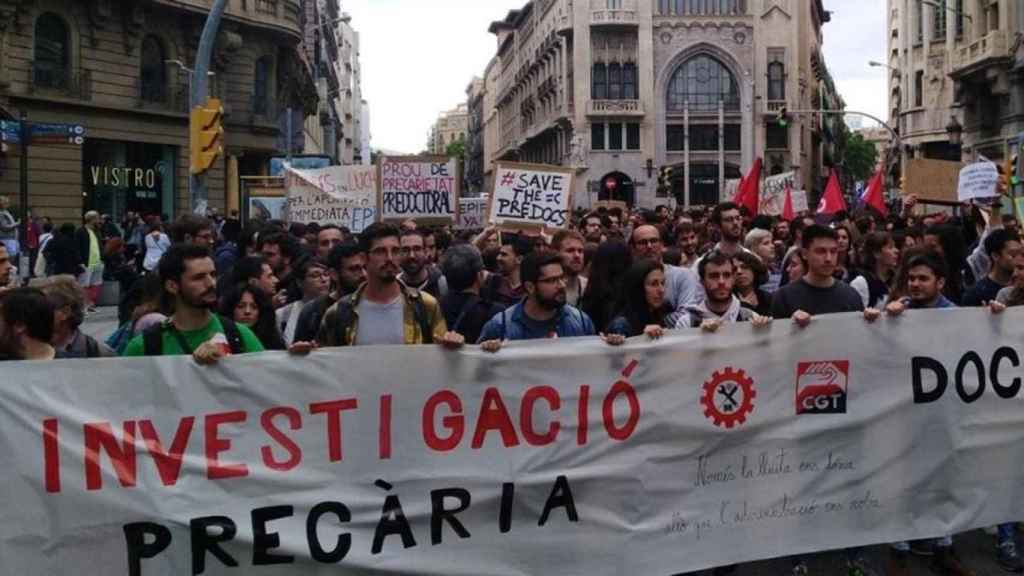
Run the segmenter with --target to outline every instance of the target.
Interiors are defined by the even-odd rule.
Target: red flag
[[[796,215],[793,207],[791,186],[787,184],[785,191],[785,196],[782,217],[784,221],[790,222],[796,219]]]
[[[759,189],[761,165],[761,159],[757,158],[747,175],[743,177],[735,195],[733,202],[741,207],[746,206],[751,216],[755,216],[758,214],[759,198]]]
[[[885,202],[884,195],[884,179],[883,168],[880,167],[869,183],[863,197],[865,205],[874,208],[885,219],[888,215],[888,208]]]
[[[817,213],[824,214],[834,214],[841,211],[846,211],[847,209],[840,187],[837,174],[837,170],[833,169],[825,190],[817,207]]]

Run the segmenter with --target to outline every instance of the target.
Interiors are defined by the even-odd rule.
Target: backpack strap
[[[233,319],[223,316],[218,316],[229,344],[230,350],[233,355],[241,354],[245,352],[240,331],[237,324]]]
[[[347,346],[352,344],[348,339],[348,333],[353,323],[354,319],[352,296],[342,298],[338,301],[336,310],[337,320],[336,324],[337,340],[339,346]]]
[[[143,331],[144,356],[160,356],[162,353],[162,347],[163,323],[159,323],[150,326]]]
[[[433,344],[433,335],[431,327],[427,317],[426,309],[420,294],[419,290],[406,287],[406,295],[409,299],[413,307],[414,319],[420,328],[423,344]]]
[[[95,339],[88,335],[84,335],[85,339],[86,351],[86,358],[96,358],[100,357],[99,343]]]

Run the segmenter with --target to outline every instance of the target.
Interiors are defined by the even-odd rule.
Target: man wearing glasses
[[[381,345],[400,345],[437,343],[450,347],[462,346],[462,336],[447,330],[444,317],[436,299],[429,294],[407,286],[399,281],[399,263],[402,257],[401,234],[396,226],[384,223],[375,223],[368,227],[360,237],[361,248],[367,254],[366,267],[366,282],[354,293],[344,298],[327,310],[317,337],[320,346]]]
[[[441,271],[436,267],[431,265],[428,255],[424,232],[420,230],[410,230],[402,233],[400,241],[401,253],[401,264],[402,272],[397,279],[407,286],[412,287],[429,294],[438,300],[443,297],[446,292]]]

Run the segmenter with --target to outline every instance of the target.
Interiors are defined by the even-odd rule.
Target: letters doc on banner
[[[766,329],[735,323],[710,336],[695,330],[670,332],[656,342],[639,337],[613,349],[596,337],[511,343],[495,356],[470,347],[452,352],[433,346],[403,347],[401,363],[390,346],[323,350],[299,359],[275,352],[227,358],[214,367],[197,366],[189,357],[93,360],[95,369],[83,371],[79,360],[5,364],[6,386],[0,387],[0,457],[9,471],[0,499],[0,553],[6,574],[112,574],[294,576],[394,574],[511,576],[525,574],[671,574],[780,556],[940,536],[1024,518],[1019,490],[1024,478],[1024,411],[1020,411],[1024,309],[993,316],[974,309],[916,310],[868,325],[859,314],[823,316],[803,331],[781,321]]]
[[[455,223],[460,187],[457,159],[440,156],[418,156],[414,157],[383,157],[380,161],[380,207],[382,220],[404,220],[410,218],[440,223]]]
[[[494,167],[495,180],[488,213],[488,223],[508,228],[535,227],[550,229],[561,229],[567,227],[572,207],[572,191],[574,171],[539,165],[498,162]]]
[[[377,208],[377,195],[376,191],[377,171],[375,166],[353,165],[349,166],[333,166],[310,170],[287,168],[288,199],[290,223],[305,223],[333,224],[346,227],[353,233],[359,233],[376,220]]]
[[[467,230],[478,229],[486,227],[485,221],[487,208],[489,200],[485,197],[477,198],[460,198],[458,217],[456,228],[462,230]]]
[[[791,190],[795,188],[795,171],[786,172],[786,173],[765,177],[760,193],[758,213],[775,216],[782,214],[784,206],[786,188],[789,187]],[[799,211],[795,206],[793,211]]]
[[[999,174],[996,165],[988,160],[967,165],[960,171],[958,185],[958,199],[962,202],[978,199],[997,197],[999,194],[997,188],[999,180]]]

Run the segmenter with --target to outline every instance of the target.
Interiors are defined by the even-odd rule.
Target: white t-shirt
[[[374,303],[365,298],[360,301],[356,308],[358,320],[354,345],[401,345],[405,343],[404,324],[404,303],[401,293],[392,302],[385,304]]]

